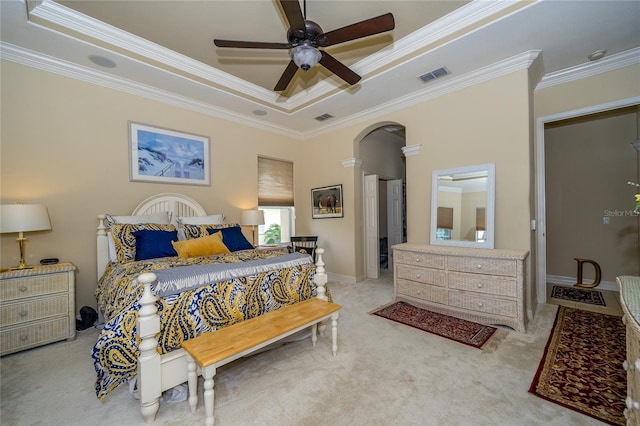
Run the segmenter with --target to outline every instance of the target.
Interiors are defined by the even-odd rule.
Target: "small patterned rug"
[[[547,400],[612,425],[624,425],[625,398],[627,393],[627,376],[622,364],[626,357],[625,327],[620,317],[577,309],[559,306],[557,316],[536,374],[528,391]]]
[[[433,312],[413,306],[405,302],[400,301],[376,310],[372,314],[400,323],[477,348],[481,348],[497,330],[496,328]]]
[[[600,291],[565,286],[553,285],[551,298],[553,298],[570,301],[595,305],[602,306],[606,306],[603,295]]]

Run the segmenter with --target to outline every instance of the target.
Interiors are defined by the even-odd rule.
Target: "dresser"
[[[640,315],[640,277],[630,276],[621,276],[616,278],[620,291],[620,299],[623,312],[623,319],[626,329],[626,359],[622,365],[627,372],[627,390],[626,407],[624,414],[627,421],[627,425],[640,425]]]
[[[45,266],[36,266],[31,269],[16,270],[0,273],[0,356],[64,339],[74,339],[76,331],[75,304],[75,266],[69,262]]]
[[[396,299],[405,301],[432,311],[483,324],[506,325],[520,332],[526,332],[527,319],[525,307],[525,284],[527,251],[519,250],[500,250],[465,248],[404,243],[393,246],[394,289]]]

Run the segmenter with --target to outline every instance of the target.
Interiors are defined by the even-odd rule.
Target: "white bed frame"
[[[146,423],[154,422],[162,392],[186,382],[188,378],[186,353],[182,348],[160,356],[157,350],[158,342],[156,337],[160,330],[160,321],[155,303],[158,298],[151,292],[151,285],[157,277],[152,273],[140,274],[138,280],[144,287],[144,293],[140,300],[141,307],[137,324],[137,328],[141,341],[139,348],[137,387],[138,385],[142,416]],[[146,199],[137,206],[132,214],[136,216],[153,214],[167,211],[171,213],[172,222],[175,223],[177,217],[207,216],[203,207],[190,197],[175,193],[161,193]],[[97,273],[99,280],[109,261],[109,242],[105,223],[106,214],[97,215],[99,223],[97,229]],[[327,277],[322,256],[325,251],[318,247],[314,282],[317,287],[317,298],[327,300],[326,289]]]

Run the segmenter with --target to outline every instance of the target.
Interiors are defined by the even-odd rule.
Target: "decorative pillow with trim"
[[[170,231],[150,230],[144,229],[132,232],[136,239],[135,261],[167,257],[178,256],[172,245],[172,241],[178,241],[178,234],[177,230]]]
[[[219,230],[224,228],[233,227],[239,227],[240,225],[236,223],[229,223],[225,224],[184,224],[180,225],[180,230],[182,230],[186,239],[191,239],[209,235],[211,234],[210,230]]]
[[[136,239],[134,232],[141,230],[175,231],[175,227],[169,224],[141,223],[139,224],[113,224],[110,228],[110,232],[113,238],[116,254],[117,262],[122,264],[136,260]]]
[[[181,241],[172,242],[173,247],[178,254],[178,258],[184,258],[206,256],[221,254],[230,254],[229,250],[223,242],[221,233],[217,233],[212,235]]]
[[[213,235],[220,233],[222,234],[222,239],[224,243],[228,248],[232,252],[249,249],[253,249],[254,247],[246,238],[243,234],[240,226],[235,226],[231,227],[227,227],[220,229],[209,229],[208,232]]]

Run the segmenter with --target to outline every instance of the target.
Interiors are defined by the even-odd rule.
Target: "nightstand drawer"
[[[69,318],[65,316],[57,319],[50,320],[33,323],[20,327],[11,328],[0,331],[0,345],[3,353],[8,353],[17,351],[68,338],[71,334],[69,328],[70,327]]]
[[[453,256],[448,259],[448,269],[454,271],[467,272],[479,274],[510,276],[516,277],[517,272],[516,263],[514,260],[504,259],[496,259],[473,257],[457,257]]]
[[[397,274],[398,278],[414,281],[422,283],[434,285],[442,287],[445,285],[445,280],[446,276],[444,271],[399,264],[397,267]]]
[[[396,263],[403,264],[426,267],[436,269],[444,269],[445,265],[445,256],[416,252],[398,251],[394,251],[394,260]]]
[[[2,327],[4,327],[20,323],[62,315],[68,315],[69,309],[69,298],[67,294],[61,294],[50,297],[29,299],[23,302],[11,303],[4,304],[0,313]]]
[[[516,298],[518,294],[517,289],[517,283],[515,278],[507,278],[499,276],[488,276],[477,274],[468,274],[451,272],[449,275],[449,288],[459,290],[469,291],[479,293]]]
[[[68,272],[57,273],[17,278],[11,278],[2,280],[0,287],[0,300],[6,301],[28,297],[56,293],[69,292]]]

